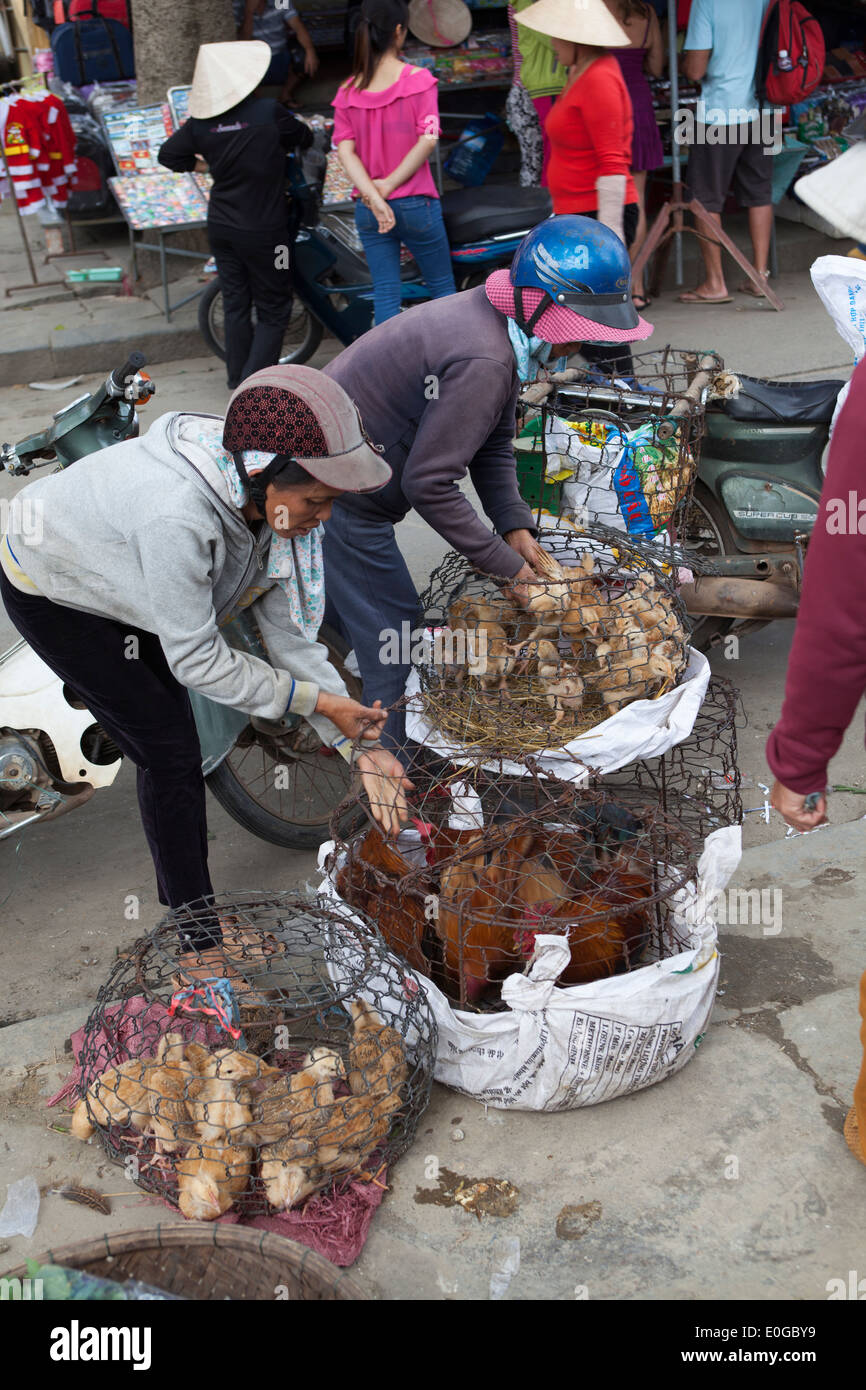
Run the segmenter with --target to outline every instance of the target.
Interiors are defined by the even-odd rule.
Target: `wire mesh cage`
[[[665,813],[674,815],[679,824],[700,841],[721,827],[742,824],[743,811],[740,789],[741,780],[737,759],[737,727],[741,712],[741,701],[736,688],[726,679],[713,676],[710,681],[705,699],[689,736],[659,757],[636,761],[621,771],[605,775],[603,785],[612,795],[656,801]]]
[[[573,379],[558,385],[543,403],[525,407],[515,446],[522,495],[540,510],[573,520],[582,527],[606,523],[647,541],[678,525],[694,489],[705,413],[702,390],[694,391],[693,382],[713,379],[724,371],[722,359],[713,353],[694,353],[668,347],[634,356],[630,375],[620,376],[613,361],[567,372]]]
[[[355,923],[337,903],[309,897],[254,892],[205,898],[199,906],[175,909],[112,970],[87,1021],[79,1060],[82,1096],[72,1116],[72,1133],[85,1140],[96,1130],[105,1149],[141,1187],[166,1199],[190,1219],[212,1220],[230,1210],[247,1216],[298,1206],[312,1194],[342,1188],[359,1179],[374,1181],[410,1144],[430,1094],[436,1042],[435,1022],[418,980],[384,946],[369,923]]]
[[[384,841],[375,824],[347,841],[336,841],[326,868],[341,899],[368,914],[389,946],[430,977],[456,1004],[477,1010],[501,1008],[501,981],[529,967],[539,932],[566,936],[572,956],[559,984],[585,984],[620,973],[681,950],[675,915],[677,891],[694,879],[699,846],[691,835],[650,798],[576,785],[538,774],[531,764],[525,777],[504,775],[481,767],[460,767],[428,757],[413,766],[412,823],[393,841]]]
[[[688,620],[671,571],[654,548],[612,532],[578,536],[572,531],[554,528],[538,536],[548,557],[545,577],[524,588],[522,595],[473,568],[464,556],[452,551],[435,571],[421,600],[428,639],[418,674],[425,721],[480,754],[487,751],[518,759],[545,748],[562,747],[636,699],[651,699],[678,684],[689,662]]]

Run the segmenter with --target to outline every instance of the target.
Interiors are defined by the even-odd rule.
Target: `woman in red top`
[[[630,173],[633,123],[632,103],[619,65],[607,49],[630,46],[630,39],[601,0],[583,0],[578,8],[572,0],[541,0],[516,15],[518,23],[551,35],[557,60],[568,70],[568,83],[555,101],[544,127],[551,149],[547,178],[555,214],[572,213],[598,218],[629,246],[635,237],[639,216],[638,196]],[[587,359],[616,361],[621,372],[630,369],[631,354],[584,346],[582,353]]]

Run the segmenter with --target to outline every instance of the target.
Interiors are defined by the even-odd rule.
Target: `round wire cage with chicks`
[[[464,556],[452,551],[434,572],[422,599],[426,640],[418,674],[424,717],[429,725],[477,755],[490,753],[518,760],[543,749],[563,747],[633,701],[654,698],[678,685],[689,662],[688,618],[675,586],[674,573],[653,545],[641,545],[619,533],[601,530],[579,535],[563,528],[541,533],[543,578],[516,589],[473,568]]]
[[[371,919],[388,945],[462,1007],[485,1011],[502,1007],[501,984],[507,976],[528,969],[539,932],[566,936],[572,956],[558,983],[586,985],[682,950],[682,933],[676,915],[678,891],[695,878],[700,844],[648,794],[577,785],[538,773],[531,761],[523,777],[485,767],[456,767],[427,753],[413,760],[409,825],[393,840],[385,840],[374,823],[348,840],[336,840],[325,867],[338,897]]]
[[[723,374],[723,360],[714,353],[698,354],[668,347],[633,356],[631,372],[624,376],[615,361],[569,370],[550,382],[530,387],[525,395],[515,449],[523,496],[539,509],[576,519],[581,526],[610,523],[617,514],[628,532],[644,540],[659,536],[682,518],[694,488],[705,421],[705,393]]]
[[[436,1044],[436,1024],[418,979],[384,945],[368,923],[358,924],[336,902],[281,893],[220,894],[172,911],[113,968],[87,1021],[79,1057],[81,1098],[72,1115],[71,1133],[85,1140],[96,1130],[105,1149],[141,1187],[164,1198],[190,1219],[213,1220],[230,1210],[247,1216],[295,1208],[315,1193],[343,1189],[356,1180],[376,1181],[410,1144],[430,1095]]]

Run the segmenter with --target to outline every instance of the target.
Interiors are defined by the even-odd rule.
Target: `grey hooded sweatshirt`
[[[7,538],[21,567],[43,596],[57,604],[103,616],[157,634],[171,670],[180,683],[214,701],[266,719],[279,719],[287,710],[307,717],[322,739],[346,753],[346,741],[330,721],[313,713],[320,689],[341,696],[348,692],[322,644],[308,642],[292,622],[285,592],[265,573],[272,531],[264,524],[258,540],[230,498],[225,480],[212,456],[194,440],[196,417],[171,412],[158,418],[144,436],[89,455],[66,469],[27,485],[10,504]],[[250,590],[257,594],[250,606],[274,665],[228,646],[219,627],[250,602]]]

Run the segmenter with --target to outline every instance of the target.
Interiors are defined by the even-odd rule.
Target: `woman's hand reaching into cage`
[[[377,740],[381,734],[387,715],[387,710],[383,709],[381,700],[376,700],[371,708],[346,696],[340,696],[320,690],[316,707],[316,713],[323,715],[333,723],[345,737],[353,741],[360,739]]]
[[[368,799],[372,815],[386,835],[396,836],[409,818],[409,811],[405,793],[414,789],[414,785],[406,775],[403,766],[395,756],[383,747],[361,753],[354,764],[361,774],[363,786]]]

